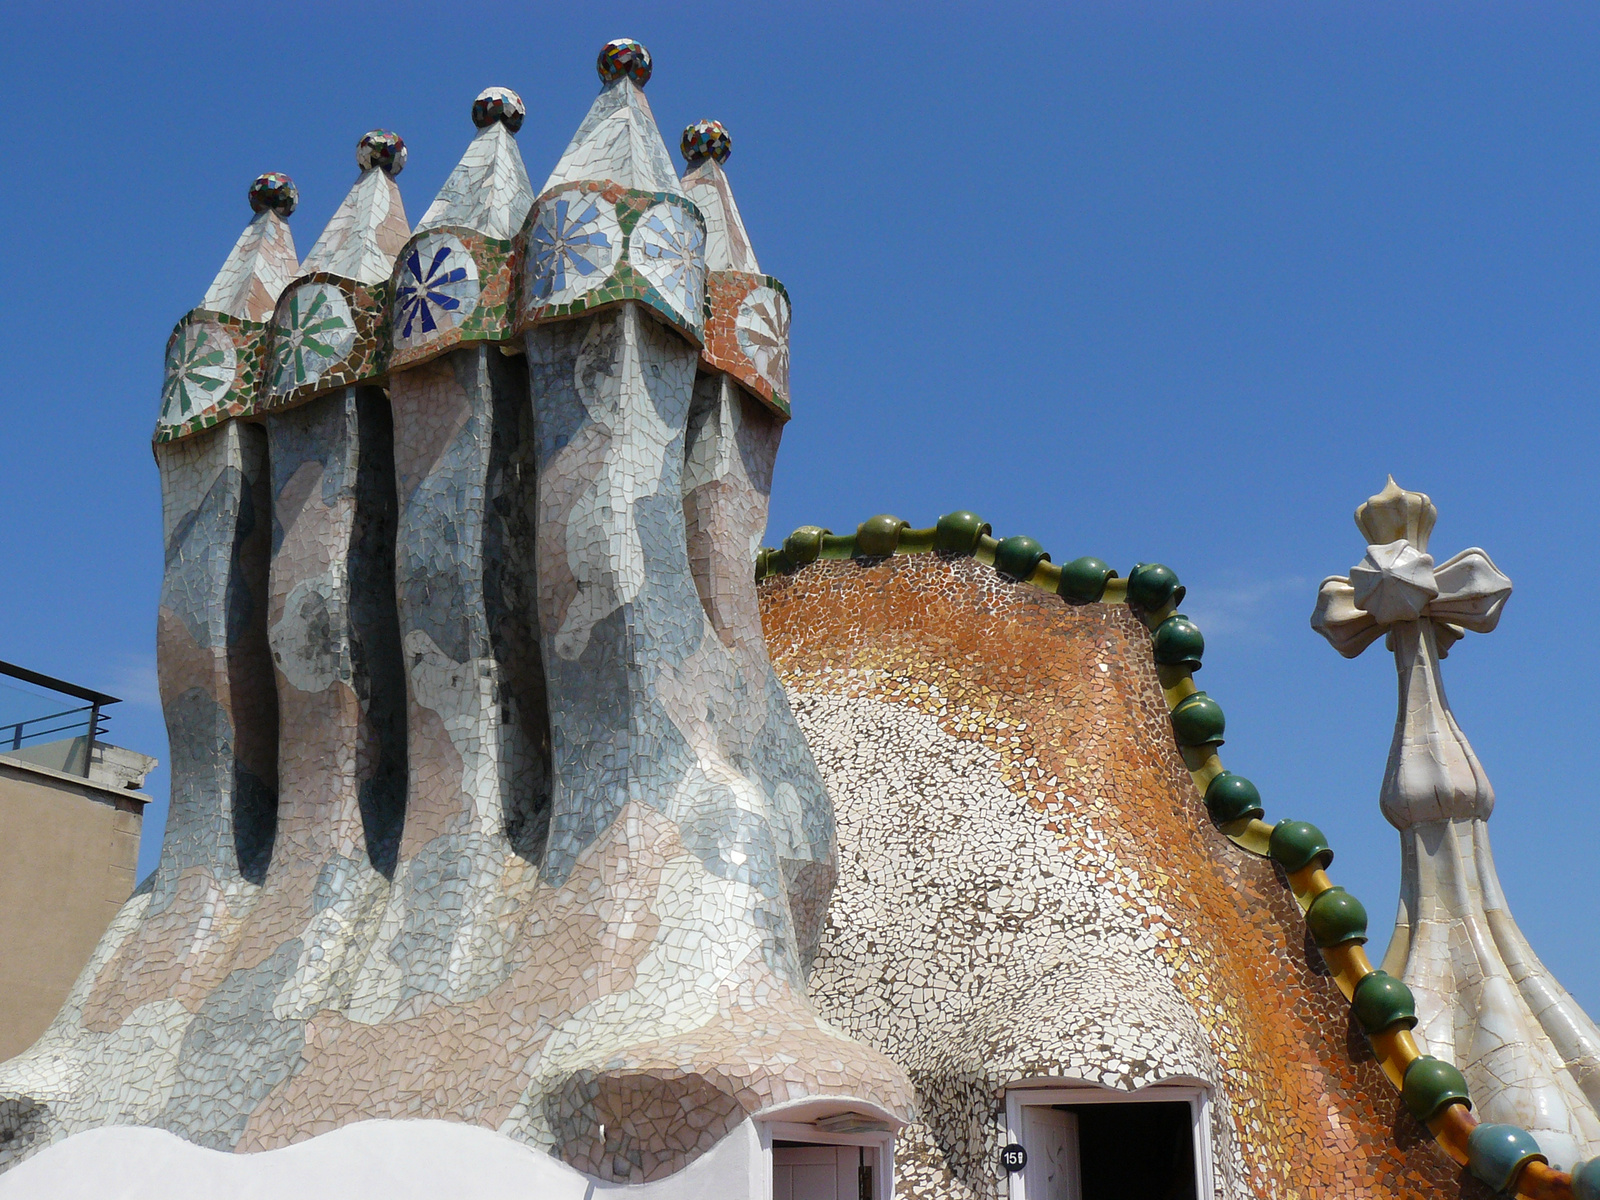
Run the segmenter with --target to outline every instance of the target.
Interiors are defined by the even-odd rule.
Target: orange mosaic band
[[[1358,901],[1332,882],[1326,871],[1333,855],[1316,827],[1297,821],[1264,822],[1253,785],[1225,770],[1217,752],[1225,725],[1221,707],[1196,688],[1192,676],[1204,644],[1197,628],[1176,611],[1187,593],[1174,572],[1159,564],[1139,564],[1123,579],[1098,559],[1084,558],[1058,566],[1031,537],[993,538],[990,526],[969,511],[944,515],[935,527],[916,529],[897,517],[878,514],[843,536],[818,526],[801,526],[778,548],[761,548],[755,564],[756,581],[793,571],[812,562],[934,552],[970,556],[1025,584],[1062,596],[1066,603],[1126,603],[1152,633],[1153,654],[1183,759],[1215,819],[1217,782],[1225,777],[1247,798],[1245,815],[1217,821],[1217,829],[1247,853],[1270,858],[1281,867],[1337,986],[1354,1008],[1384,1072],[1445,1153],[1497,1190],[1534,1200],[1594,1200],[1600,1159],[1575,1166],[1577,1174],[1551,1168],[1529,1134],[1512,1126],[1481,1124],[1472,1113],[1464,1078],[1454,1066],[1423,1054],[1412,1034],[1409,988],[1374,969],[1364,950],[1366,913]],[[1387,1004],[1355,995],[1366,980],[1385,985]]]
[[[791,417],[788,389],[788,335],[790,300],[782,283],[772,276],[736,271],[710,271],[706,304],[707,317],[702,355],[702,362],[735,378],[784,421]]]

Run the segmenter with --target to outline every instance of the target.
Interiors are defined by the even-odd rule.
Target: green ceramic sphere
[[[1224,744],[1225,718],[1221,707],[1204,692],[1200,691],[1187,696],[1172,710],[1171,718],[1178,744],[1187,747]]]
[[[1333,854],[1322,832],[1316,827],[1306,822],[1283,820],[1276,824],[1270,839],[1269,852],[1272,858],[1291,874],[1315,862],[1325,869],[1333,860]]]
[[[1204,650],[1204,639],[1198,627],[1183,614],[1173,614],[1161,623],[1153,636],[1153,653],[1156,663],[1167,666],[1187,666],[1191,671],[1200,669]]]
[[[799,527],[785,539],[783,549],[789,560],[797,566],[811,563],[817,560],[821,551],[823,537],[832,531],[816,526],[807,525]]]
[[[770,561],[774,551],[767,547],[763,547],[758,550],[755,563],[755,578],[758,583],[766,578],[771,569]]]
[[[1135,566],[1128,576],[1127,601],[1130,606],[1145,612],[1156,612],[1170,602],[1181,603],[1187,590],[1179,583],[1177,574],[1163,564],[1141,564]]]
[[[1021,535],[1017,535],[1000,540],[995,552],[995,568],[1002,573],[1019,580],[1028,580],[1041,561],[1049,561],[1049,556],[1035,539]]]
[[[897,548],[901,532],[909,527],[909,523],[891,515],[881,514],[872,517],[858,526],[856,537],[856,555],[872,557],[892,555]]]
[[[1535,1140],[1527,1131],[1512,1125],[1487,1123],[1477,1125],[1468,1136],[1468,1165],[1473,1174],[1497,1192],[1509,1192],[1516,1178],[1528,1163],[1534,1161],[1548,1162]]]
[[[972,556],[981,537],[991,534],[991,526],[975,514],[964,510],[942,515],[936,524],[935,537],[935,550],[965,556]]]
[[[1107,582],[1116,576],[1116,572],[1105,563],[1097,558],[1086,556],[1071,561],[1063,565],[1057,593],[1070,604],[1096,603],[1102,599]]]
[[[1369,1035],[1382,1033],[1399,1024],[1409,1030],[1418,1024],[1413,993],[1404,982],[1380,970],[1373,972],[1362,978],[1355,988],[1352,1003],[1355,1014],[1363,1029]]]
[[[1326,949],[1349,944],[1361,944],[1367,941],[1367,913],[1358,899],[1341,887],[1335,886],[1317,895],[1306,912],[1307,923],[1319,948]]]
[[[1422,1056],[1412,1062],[1405,1073],[1402,1088],[1402,1097],[1417,1120],[1426,1123],[1452,1104],[1459,1103],[1470,1105],[1466,1082],[1460,1071],[1451,1064],[1430,1056]]]
[[[1210,781],[1205,794],[1207,809],[1213,821],[1221,825],[1248,818],[1261,818],[1264,814],[1259,793],[1255,785],[1245,777],[1224,770]]]

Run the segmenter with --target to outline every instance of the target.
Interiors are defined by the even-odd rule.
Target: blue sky
[[[794,296],[794,411],[778,466],[770,542],[802,522],[846,530],[878,511],[923,524],[956,507],[1040,540],[1059,562],[1088,552],[1119,567],[1160,559],[1180,572],[1209,645],[1201,680],[1230,718],[1225,761],[1260,785],[1269,814],[1316,821],[1333,840],[1336,879],[1367,901],[1380,951],[1396,897],[1397,840],[1376,805],[1395,709],[1394,668],[1381,645],[1346,663],[1307,627],[1317,584],[1362,554],[1350,512],[1390,474],[1437,501],[1436,554],[1482,545],[1517,585],[1499,630],[1460,643],[1444,666],[1452,702],[1500,796],[1491,828],[1504,890],[1533,945],[1591,1013],[1600,1015],[1600,928],[1592,918],[1594,654],[1583,615],[1596,591],[1594,464],[1600,444],[1600,8],[1541,4],[1108,4],[997,6],[545,5],[475,3],[471,27],[415,3],[10,10],[0,135],[0,217],[14,240],[0,306],[0,381],[9,435],[0,440],[0,657],[126,697],[111,725],[115,741],[165,757],[154,679],[154,627],[162,558],[157,478],[149,448],[166,333],[201,296],[248,215],[244,189],[264,169],[289,172],[302,193],[294,233],[304,253],[355,176],[354,142],[369,127],[397,129],[412,151],[400,184],[414,222],[470,139],[470,100],[489,83],[519,89],[531,110],[518,141],[537,185],[595,95],[594,54],[609,36],[637,36],[656,57],[648,95],[670,143],[687,121],[715,116],[733,131],[731,178],[763,264]],[[165,799],[148,811],[141,870],[154,864]]]

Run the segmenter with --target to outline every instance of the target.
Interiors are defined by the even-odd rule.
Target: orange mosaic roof
[[[1262,821],[1214,827],[1196,784],[1221,770],[1211,746],[1185,752],[1175,742],[1168,709],[1194,687],[1158,677],[1148,633],[1173,611],[1137,614],[1122,600],[1125,581],[1113,580],[1103,603],[1069,605],[1053,594],[1061,570],[1043,562],[1029,587],[994,570],[995,540],[982,537],[974,558],[935,552],[864,558],[816,529],[822,559],[800,567],[766,551],[760,599],[769,652],[835,793],[850,777],[892,776],[895,764],[859,745],[896,721],[895,712],[938,729],[927,736],[971,749],[962,786],[989,772],[1006,791],[1004,836],[1048,839],[1068,864],[1096,872],[1197,1023],[1211,1075],[1192,1068],[1222,1099],[1212,1120],[1219,1185],[1236,1171],[1249,1193],[1264,1197],[1408,1197],[1494,1194],[1461,1166],[1472,1119],[1465,1104],[1449,1105],[1427,1127],[1409,1112],[1373,1046],[1401,1073],[1417,1053],[1404,1029],[1368,1041],[1339,986],[1371,971],[1358,945],[1318,952],[1301,907],[1329,885],[1317,862],[1292,878],[1265,854]],[[823,1016],[900,1061],[917,1086],[920,1120],[902,1132],[896,1159],[904,1195],[998,1195],[997,1157],[1006,1083],[1028,1077],[1081,1076],[1098,1051],[1048,1019],[1040,1029],[973,1012],[960,979],[981,976],[983,950],[923,973],[947,975],[948,993],[910,992],[888,964],[926,949],[895,944],[910,928],[874,915],[905,908],[905,896],[874,895],[907,878],[950,930],[981,897],[942,894],[914,855],[888,866],[873,862],[881,841],[853,847],[860,826],[847,793],[839,804],[841,878],[813,987]],[[1536,1162],[1522,1172],[1525,1195],[1571,1195],[1569,1178]],[[925,800],[874,784],[867,808],[894,808],[915,827]],[[942,1054],[931,1043],[968,1035],[930,1015],[953,1006],[986,1030]],[[1103,927],[1057,932],[1067,954],[1107,939]],[[830,776],[830,737],[859,743],[841,759],[850,771]],[[1113,1063],[1106,1081],[1128,1089],[1149,1080]],[[961,938],[946,932],[931,954],[961,957]],[[877,706],[855,727],[837,713],[851,704]],[[914,549],[932,550],[932,538],[906,530]],[[942,833],[930,823],[912,831],[933,840]],[[1040,903],[1027,920],[1042,920],[1049,906]],[[874,982],[874,960],[888,969]]]

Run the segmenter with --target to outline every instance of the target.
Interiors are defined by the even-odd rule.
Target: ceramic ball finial
[[[403,170],[408,154],[404,141],[397,133],[387,130],[373,130],[364,135],[357,144],[357,163],[362,172],[378,166],[393,178]]]
[[[281,173],[269,172],[261,175],[249,186],[248,197],[252,211],[259,214],[270,209],[280,217],[286,219],[293,213],[298,203],[298,190],[290,177]]]
[[[680,145],[685,161],[691,166],[709,157],[720,164],[726,161],[731,152],[731,139],[726,128],[717,120],[701,120],[684,128]]]
[[[496,121],[503,123],[510,132],[515,133],[521,128],[526,114],[524,102],[518,93],[506,87],[491,86],[483,90],[474,101],[472,108],[472,118],[474,125],[480,129],[486,128]]]
[[[622,38],[608,41],[600,52],[597,63],[597,69],[603,83],[611,84],[625,75],[642,88],[651,77],[652,69],[651,57],[647,49],[637,40]]]

